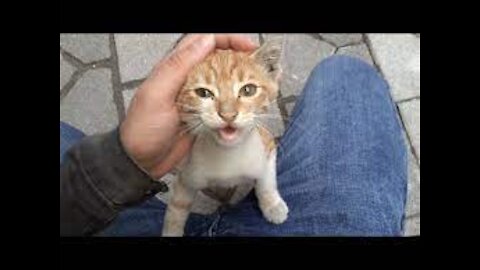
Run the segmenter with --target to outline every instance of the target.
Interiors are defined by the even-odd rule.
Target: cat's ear
[[[265,42],[264,44],[251,54],[251,55],[255,60],[266,68],[271,78],[277,81],[280,77],[281,73],[281,67],[280,63],[282,52],[283,43],[283,39],[275,38],[277,39],[272,39]]]

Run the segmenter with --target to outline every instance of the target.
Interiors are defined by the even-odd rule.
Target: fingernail
[[[214,35],[212,34],[206,34],[208,35],[203,35],[198,42],[197,45],[200,49],[204,49],[209,47],[213,45],[214,41]]]

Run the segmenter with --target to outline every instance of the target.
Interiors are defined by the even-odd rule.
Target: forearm
[[[60,169],[60,236],[72,236],[91,235],[106,227],[118,214],[124,208],[144,201],[160,191],[166,191],[166,184],[155,181],[148,175],[136,166],[124,151],[119,139],[118,129],[108,133],[87,137],[69,150],[66,155],[65,160]]]

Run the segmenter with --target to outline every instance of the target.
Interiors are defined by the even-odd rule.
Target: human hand
[[[206,34],[197,35],[187,35],[170,54],[156,65],[150,75],[141,85],[132,100],[125,119],[120,126],[120,139],[126,152],[137,164],[154,178],[159,178],[171,170],[177,163],[181,161],[190,150],[193,139],[188,134],[180,133],[180,117],[175,102],[178,93],[185,81],[190,70],[216,48],[250,51],[257,47],[249,38],[241,35],[223,34],[218,35]]]

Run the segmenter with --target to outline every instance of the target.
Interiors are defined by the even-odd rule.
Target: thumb
[[[173,147],[169,153],[160,163],[153,167],[151,174],[154,178],[158,179],[170,171],[187,155],[191,148],[193,143],[193,138],[190,136],[181,136],[175,143]]]
[[[213,34],[206,35],[200,35],[193,38],[188,45],[177,48],[157,65],[149,79],[155,91],[160,91],[168,97],[169,99],[174,100],[179,90],[184,83],[190,70],[198,63],[202,61],[215,47],[215,40]]]

